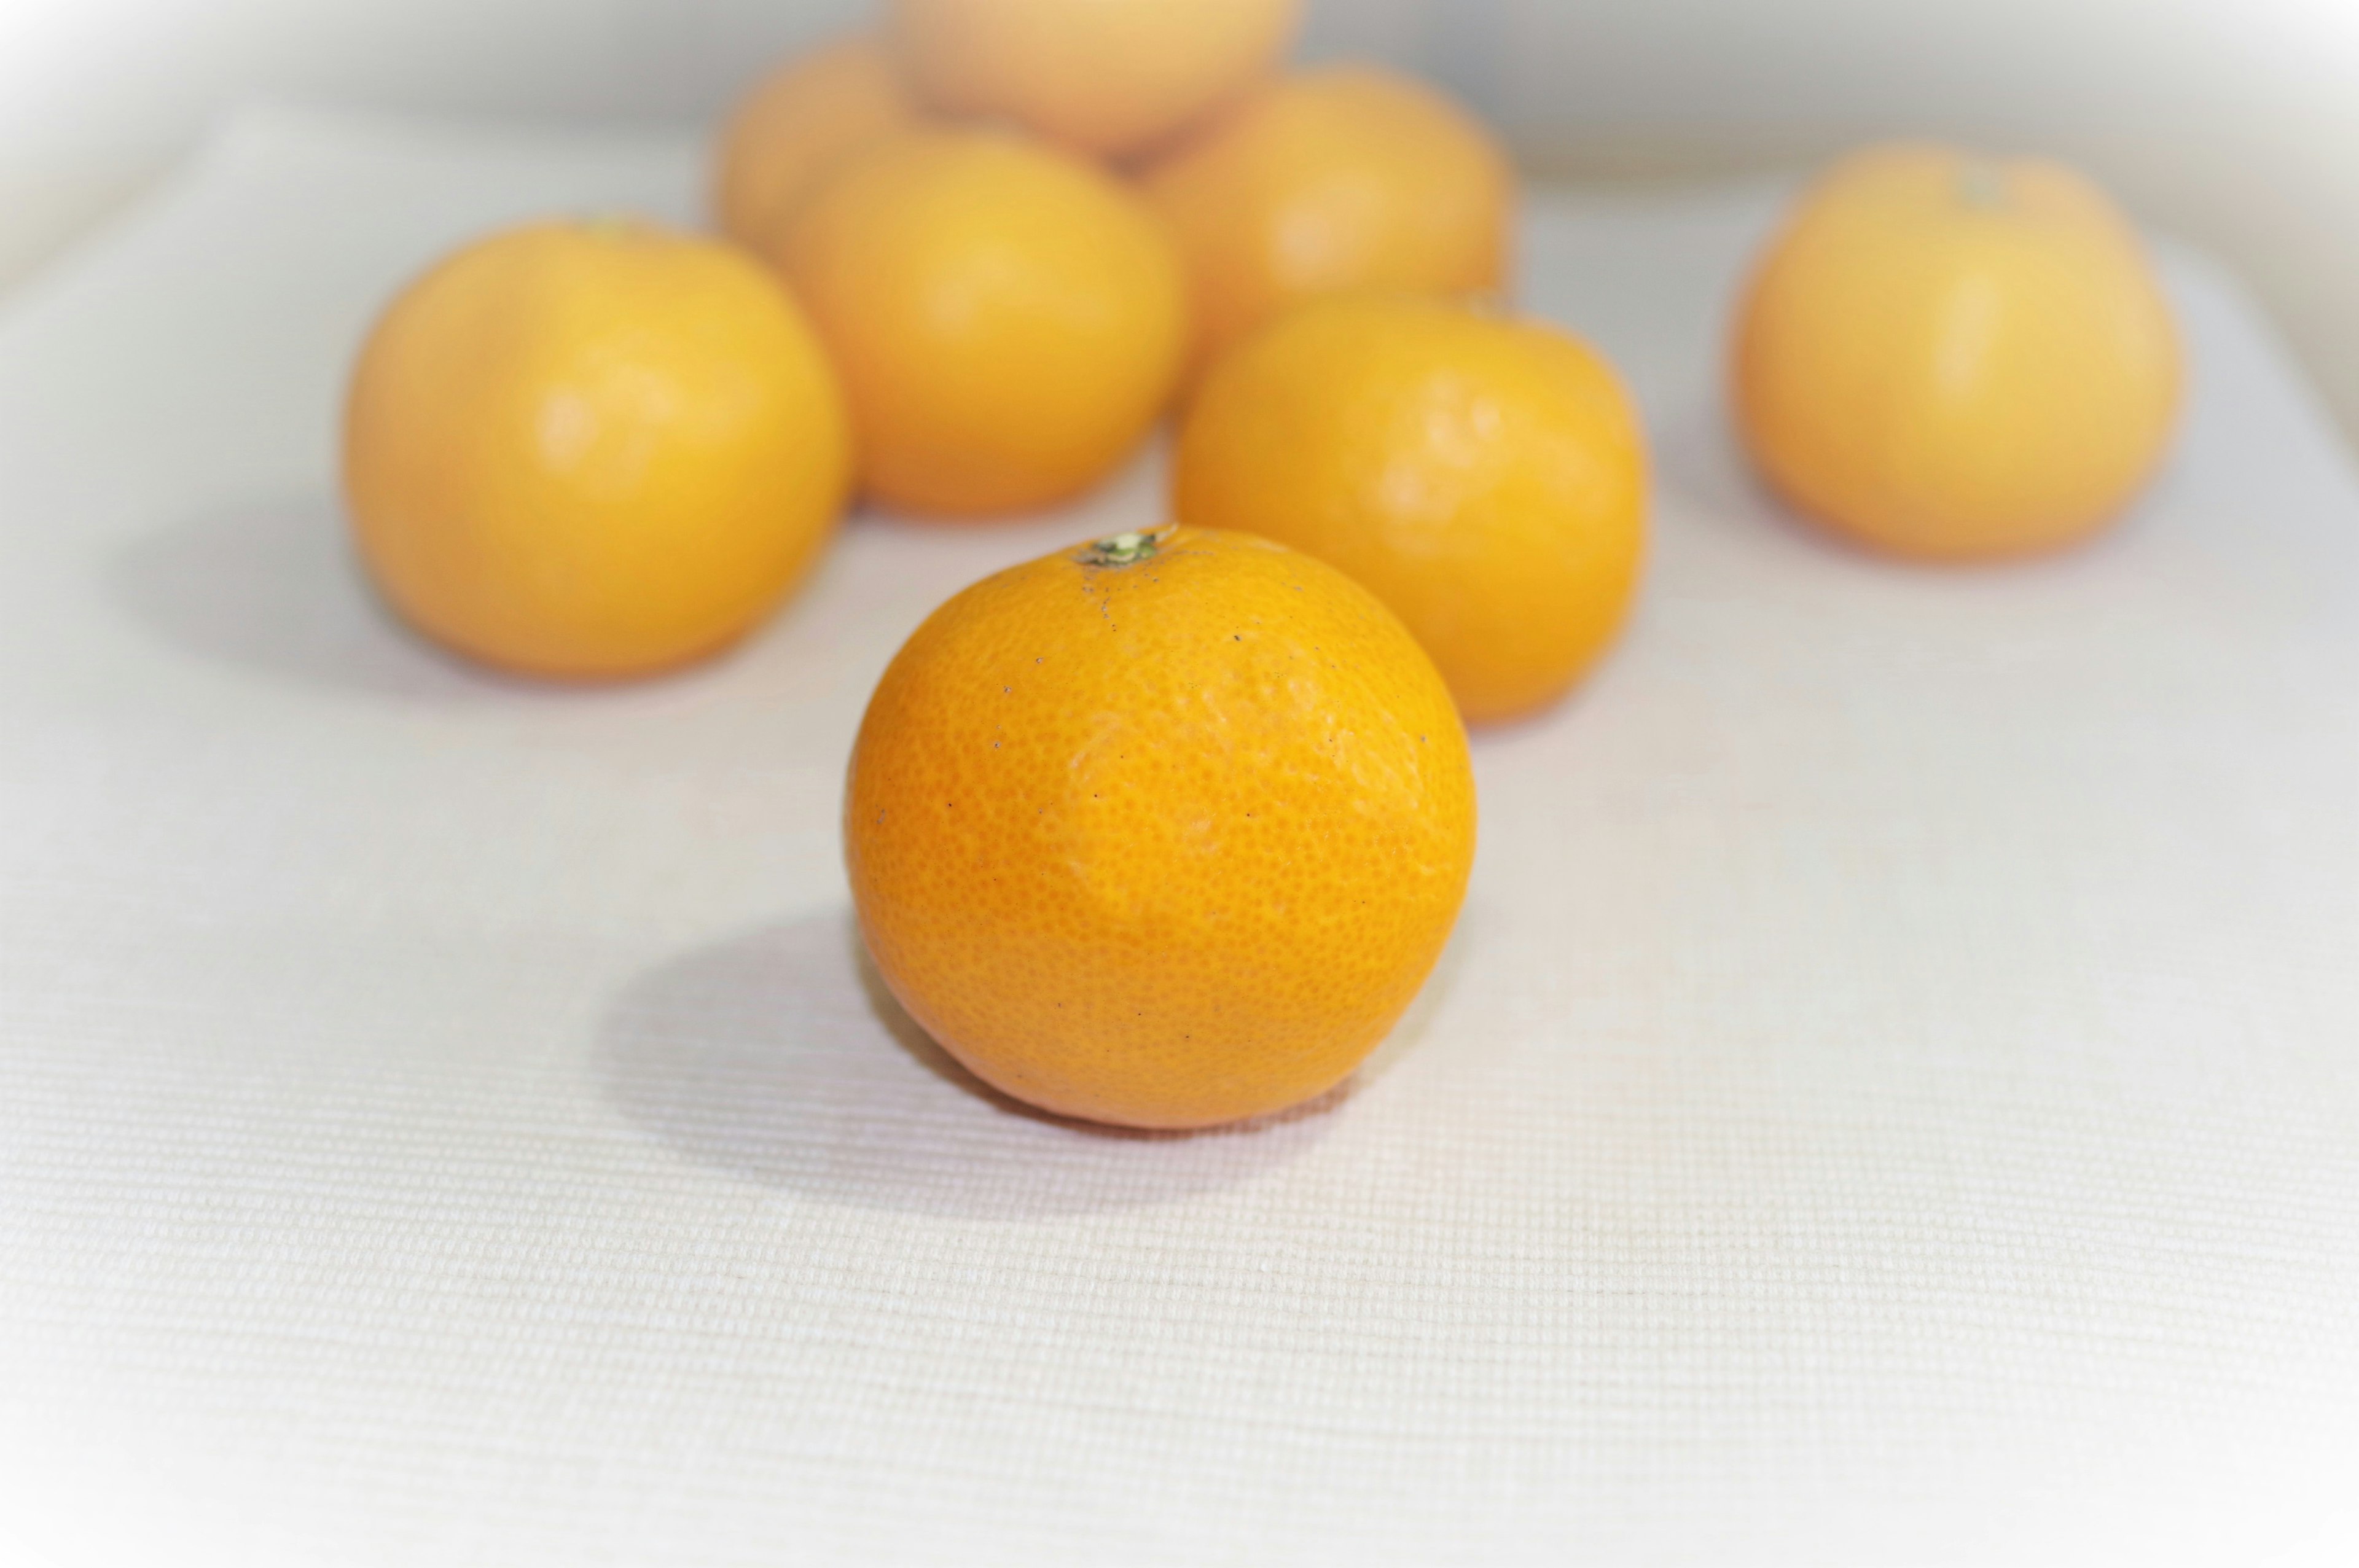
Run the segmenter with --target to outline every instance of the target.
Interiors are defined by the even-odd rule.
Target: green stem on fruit
[[[1153,557],[1157,548],[1157,540],[1150,532],[1128,532],[1112,537],[1097,541],[1089,546],[1084,558],[1087,564],[1115,568],[1125,567]]]

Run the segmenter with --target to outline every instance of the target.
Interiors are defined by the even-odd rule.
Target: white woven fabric
[[[1560,712],[1476,743],[1484,842],[1462,930],[1412,1019],[1340,1102],[1262,1130],[1173,1139],[1089,1133],[1011,1113],[968,1088],[864,980],[848,928],[835,824],[842,760],[871,682],[924,611],[990,568],[1155,517],[1152,463],[1071,515],[964,531],[861,519],[798,605],[727,663],[629,690],[537,690],[448,664],[385,623],[346,566],[332,495],[332,425],[357,336],[396,282],[455,242],[508,217],[614,205],[690,215],[697,158],[685,141],[542,137],[274,114],[246,118],[179,185],[0,317],[0,1540],[29,1562],[307,1564],[1859,1563],[2330,1561],[2359,1530],[2359,488],[2338,444],[2232,287],[2174,253],[2195,389],[2176,460],[2125,527],[2068,559],[1988,572],[1912,571],[1843,553],[1785,524],[1747,482],[1714,411],[1726,297],[1775,193],[1537,204],[1524,241],[1527,304],[1593,335],[1627,371],[1658,442],[1658,546],[1642,613],[1611,665]]]

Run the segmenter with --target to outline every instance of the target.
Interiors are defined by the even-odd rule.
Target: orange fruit
[[[1596,661],[1624,622],[1644,556],[1647,466],[1639,421],[1611,366],[1576,338],[1543,323],[1508,319],[1430,296],[1334,295],[1301,307],[1248,339],[1216,363],[1197,390],[1177,443],[1172,486],[1174,515],[1190,524],[1254,532],[1310,553],[1350,574],[1395,611],[1430,654],[1470,724],[1517,719],[1558,698]]]
[[[2071,169],[2045,161],[1995,162],[1932,146],[1889,146],[1857,154],[1833,167],[1802,199],[1758,262],[1741,309],[1733,374],[1736,419],[1759,470],[1800,511],[1856,541],[1910,557],[1960,558],[2016,555],[2071,544],[2107,522],[2146,481],[2165,449],[2178,404],[2181,365],[2173,319],[2135,232],[2099,189]]]
[[[1499,289],[1508,253],[1513,181],[1507,160],[1482,126],[1446,98],[1421,83],[1379,67],[1343,65],[1294,74],[1264,87],[1194,140],[1144,171],[1142,188],[1170,225],[1187,265],[1197,321],[1197,365],[1292,303],[1320,293],[1365,286],[1453,293]]]
[[[1006,513],[1061,501],[1098,481],[1136,448],[1168,401],[1181,352],[1186,305],[1177,260],[1153,216],[1129,190],[1090,163],[1014,134],[983,129],[938,129],[898,134],[858,155],[808,200],[772,253],[828,343],[853,407],[863,482],[874,496],[913,510],[957,515]]]
[[[830,171],[850,153],[886,134],[916,124],[919,114],[889,51],[875,37],[854,36],[789,60],[758,82],[738,105],[723,129],[713,170],[712,206],[723,232],[741,243],[758,246],[770,236]]]
[[[1346,1076],[1398,1019],[1440,955],[1463,896],[1474,845],[1474,792],[1466,742],[1444,687],[1411,637],[1372,596],[1320,562],[1262,539],[1178,526],[1059,552],[985,579],[940,607],[902,647],[875,690],[853,749],[844,809],[847,862],[861,927],[881,975],[913,1017],[975,1075],[1010,1096],[1062,1115],[1154,1129],[1206,1126],[1272,1111],[1315,1096]]]
[[[1121,157],[1159,144],[1245,89],[1283,53],[1299,20],[1300,0],[895,0],[892,33],[913,80],[930,104],[949,114],[1004,115],[1040,134],[1092,154]]]
[[[804,577],[832,532],[848,486],[848,427],[836,384],[803,317],[761,266],[728,244],[633,222],[547,223],[508,231],[462,249],[407,287],[375,326],[353,373],[344,423],[343,482],[361,557],[386,598],[415,627],[463,654],[518,671],[561,676],[611,676],[649,672],[711,654],[745,633]]]

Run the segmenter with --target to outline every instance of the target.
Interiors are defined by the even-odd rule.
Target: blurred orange
[[[1348,573],[1394,609],[1432,657],[1470,724],[1515,719],[1556,700],[1595,662],[1625,621],[1644,554],[1647,470],[1639,420],[1611,367],[1579,340],[1543,323],[1511,319],[1431,297],[1350,294],[1313,301],[1288,313],[1218,360],[1194,394],[1174,460],[1174,514],[1186,524],[1257,533],[1321,557]]]
[[[1319,293],[1364,285],[1456,293],[1498,289],[1507,260],[1514,181],[1506,158],[1481,125],[1430,87],[1379,67],[1343,65],[1294,74],[1260,90],[1200,136],[1144,172],[1144,189],[1170,224],[1187,264],[1197,319],[1197,366],[1288,304]]]
[[[934,611],[893,660],[873,697],[853,752],[844,815],[847,868],[863,933],[883,977],[913,1016],[976,1075],[1015,1098],[1071,1116],[1146,1127],[1199,1127],[1276,1110],[1318,1094],[1350,1073],[1408,1006],[1443,947],[1463,896],[1474,849],[1474,788],[1463,731],[1430,662],[1385,607],[1332,568],[1262,539],[1181,526],[1055,553],[977,583]]]
[[[620,676],[660,669],[712,653],[746,632],[806,575],[835,525],[848,485],[848,434],[841,395],[813,332],[771,276],[734,247],[631,222],[542,224],[501,233],[460,251],[404,290],[375,326],[353,374],[345,422],[343,481],[360,553],[387,600],[420,631],[471,656],[519,671],[560,676]]]
[[[1244,90],[1281,56],[1298,26],[1301,0],[894,0],[892,32],[914,81],[927,100],[946,114],[1006,115],[1034,131],[1093,154],[1122,157],[1159,144]]]
[[[1186,303],[1178,263],[1158,222],[1134,192],[1090,163],[1011,132],[945,128],[902,133],[869,148],[823,185],[774,243],[773,254],[825,338],[851,399],[864,484],[878,498],[913,510],[962,516],[1010,512],[1061,501],[1097,482],[1136,449],[1169,399],[1183,347]]]
[[[1936,146],[1892,146],[1864,151],[1838,164],[1806,194],[1761,258],[1744,301],[1734,348],[1734,395],[1738,425],[1762,472],[1803,512],[1854,539],[1908,557],[1966,558],[2043,550],[2074,542],[2106,522],[2141,485],[2164,452],[2178,405],[2181,364],[2173,319],[2135,232],[2099,189],[2071,169],[2043,161],[1995,162]]]
[[[722,231],[743,244],[760,245],[827,173],[849,154],[885,133],[910,125],[919,113],[889,52],[878,39],[864,35],[852,37],[788,61],[760,81],[737,106],[723,132],[714,170],[712,204]]]

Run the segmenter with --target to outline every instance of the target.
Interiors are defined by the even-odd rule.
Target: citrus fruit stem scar
[[[1151,557],[1156,553],[1157,543],[1151,533],[1127,532],[1112,537],[1097,541],[1089,546],[1086,558],[1089,564],[1109,567],[1125,567]]]
[[[1965,206],[1984,210],[1995,209],[2006,205],[2007,191],[2004,172],[1991,160],[1975,158],[1964,161],[1960,167],[1957,178],[1957,194]]]

